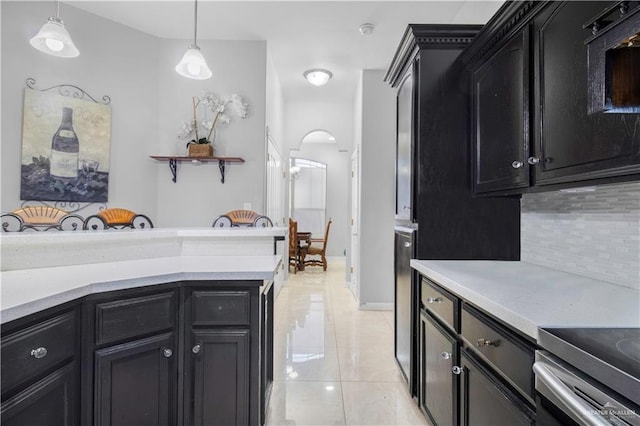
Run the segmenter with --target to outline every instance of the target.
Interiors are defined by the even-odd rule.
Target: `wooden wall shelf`
[[[217,161],[221,175],[221,182],[225,184],[225,169],[227,163],[244,163],[244,159],[239,157],[199,157],[177,156],[149,156],[153,159],[161,162],[168,161],[170,170],[172,175],[172,182],[177,182],[177,162],[200,163],[205,163]]]

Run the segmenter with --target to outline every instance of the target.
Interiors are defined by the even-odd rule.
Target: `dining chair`
[[[32,206],[26,206],[9,213],[5,213],[1,215],[2,230],[5,232],[22,232],[27,230],[40,231],[58,230],[59,231],[73,231],[82,229],[84,220],[81,216],[74,214],[70,214],[63,210],[55,207],[40,205],[34,205]]]
[[[299,248],[299,244],[297,234],[297,222],[289,218],[289,267],[293,267],[294,274],[296,274],[299,269],[300,263]]]
[[[324,239],[310,239],[310,245],[306,248],[306,252],[304,257],[303,262],[305,266],[322,266],[325,272],[327,268],[326,249],[327,247],[330,228],[332,221],[330,218],[326,226],[325,230]],[[315,258],[307,259],[306,256],[319,256],[319,259]],[[317,246],[322,243],[321,247]],[[316,246],[313,244],[316,243]]]
[[[145,215],[121,208],[108,208],[98,212],[97,214],[87,217],[84,222],[83,229],[88,230],[123,229],[148,229],[154,227],[152,221]]]
[[[217,217],[213,222],[212,227],[216,228],[229,227],[237,227],[241,226],[252,227],[272,227],[273,225],[272,221],[268,217],[251,210],[233,210]]]

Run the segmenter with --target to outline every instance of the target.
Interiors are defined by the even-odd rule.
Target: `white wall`
[[[80,52],[80,57],[72,59],[56,58],[34,50],[28,42],[52,11],[52,2],[12,2],[2,1],[2,76],[1,211],[12,211],[20,204],[19,195],[23,91],[27,77],[35,78],[39,89],[65,83],[79,86],[98,99],[105,95],[111,96],[112,125],[108,206],[123,207],[150,215],[156,226],[210,226],[214,217],[227,211],[244,207],[247,202],[258,212],[264,208],[265,143],[266,43],[262,41],[229,41],[199,40],[199,44],[213,72],[213,78],[205,81],[189,80],[178,75],[174,69],[190,41],[160,39],[64,4],[60,12]],[[250,104],[248,118],[242,121],[235,116],[229,126],[218,126],[216,150],[219,155],[245,158],[245,163],[227,166],[226,184],[221,184],[217,163],[178,166],[178,183],[171,182],[168,163],[155,163],[148,155],[174,155],[185,146],[176,136],[181,122],[191,117],[191,97],[212,91],[219,95],[238,93]]]
[[[284,155],[285,148],[284,139],[284,100],[281,85],[275,68],[272,59],[267,49],[266,87],[266,125],[268,126],[270,135],[280,153]]]
[[[360,178],[359,233],[360,237],[359,302],[363,308],[387,308],[393,305],[393,282],[395,187],[395,139],[396,117],[395,90],[383,81],[384,71],[376,70],[363,70],[362,75],[362,88],[360,166]]]
[[[211,226],[213,218],[230,210],[242,209],[245,203],[251,203],[252,209],[262,213],[264,208],[265,150],[265,135],[266,45],[264,41],[230,41],[200,40],[199,45],[213,73],[212,79],[201,81],[183,78],[175,72],[174,67],[190,42],[183,40],[168,40],[163,42],[160,51],[157,90],[160,96],[159,101],[158,139],[148,154],[169,155],[184,150],[185,141],[177,139],[180,122],[192,116],[192,96],[198,96],[210,91],[220,96],[238,93],[249,105],[248,116],[245,120],[231,114],[231,122],[227,125],[217,125],[214,146],[214,155],[244,158],[245,163],[227,165],[225,184],[221,183],[217,163],[199,164],[183,163],[178,165],[177,184],[171,181],[167,163],[155,165],[158,189],[157,219],[160,226]]]
[[[40,52],[30,47],[29,40],[38,30],[52,11],[52,2],[12,2],[2,1],[2,128],[1,135],[2,191],[0,211],[12,211],[20,205],[20,174],[24,81],[29,77],[35,78],[37,88],[45,88],[60,84],[70,84],[80,87],[99,100],[104,95],[110,96],[112,117],[109,189],[109,205],[125,207],[155,216],[156,198],[156,166],[146,158],[158,136],[158,101],[157,78],[159,39],[74,8],[61,4],[60,11],[81,54],[78,58],[69,59],[57,58]]]
[[[352,145],[353,131],[353,110],[350,102],[290,102],[285,102],[285,115],[284,132],[287,146],[294,151],[288,152],[287,161],[289,156],[315,160],[327,164],[327,212],[326,217],[333,219],[327,252],[328,256],[344,256],[344,252],[350,246],[349,209],[348,189],[350,180],[350,149]],[[336,144],[301,144],[302,139],[308,132],[319,129],[326,130],[334,135],[336,139]]]

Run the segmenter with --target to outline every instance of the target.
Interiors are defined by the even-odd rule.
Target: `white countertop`
[[[272,280],[282,258],[275,255],[253,255],[251,256],[180,256],[78,265],[4,271],[0,273],[1,298],[0,303],[0,321],[4,323],[90,294],[186,280]]]
[[[437,261],[411,260],[412,267],[446,289],[488,312],[502,321],[537,341],[539,327],[640,327],[640,290],[620,286],[523,262],[509,261]]]

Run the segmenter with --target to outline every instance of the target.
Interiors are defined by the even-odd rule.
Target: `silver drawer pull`
[[[458,366],[453,366],[452,369],[453,374],[458,375],[460,375],[462,372],[462,368]]]
[[[445,359],[446,360],[451,358],[451,353],[446,352],[442,352],[441,354],[441,358]]]
[[[46,348],[42,347],[39,348],[31,350],[30,355],[38,359],[44,358],[46,356],[48,352]]]
[[[527,160],[528,164],[533,165],[540,163],[540,158],[538,157],[529,157]]]
[[[408,248],[411,247],[411,243],[409,242],[404,242],[404,247]]]
[[[517,169],[522,167],[523,165],[524,164],[520,161],[513,161],[511,165],[512,165],[512,168]]]
[[[167,348],[163,348],[163,353],[164,357],[169,358],[171,357],[173,353],[171,349]]]
[[[477,340],[477,345],[478,347],[491,346],[496,347],[500,345],[500,340],[492,341],[485,339],[482,338]]]
[[[198,344],[197,343],[194,347],[193,345],[192,351],[194,354],[198,354],[200,352],[201,348],[202,347]]]
[[[440,303],[442,302],[442,298],[440,297],[428,297],[427,300],[428,303]]]

